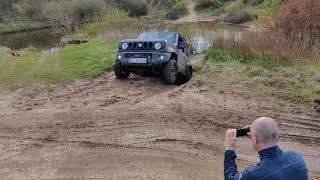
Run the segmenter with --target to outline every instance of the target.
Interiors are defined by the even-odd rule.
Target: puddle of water
[[[237,41],[241,40],[243,32],[247,31],[245,27],[241,26],[221,24],[213,22],[192,22],[190,23],[172,24],[155,27],[149,27],[143,30],[146,31],[171,31],[178,32],[184,36],[191,45],[193,52],[198,53],[202,52],[213,45],[215,41],[220,40],[218,39]]]
[[[118,33],[116,38],[134,38],[138,36],[138,32],[147,31],[174,31],[178,32],[184,36],[191,45],[193,52],[198,53],[202,52],[209,47],[213,45],[216,40],[221,39],[232,39],[236,41],[240,40],[244,31],[246,31],[245,27],[240,26],[220,24],[212,22],[193,22],[189,23],[169,24],[152,25],[141,28],[134,33],[124,32],[120,32],[120,36]],[[62,35],[58,34],[53,34],[48,30],[39,30],[41,31],[36,31],[13,34],[0,36],[0,46],[4,46],[17,50],[29,47],[34,47],[42,50],[43,53],[53,53],[57,52],[61,48],[58,48],[61,41]]]
[[[0,35],[0,46],[4,46],[14,50],[18,50],[30,47],[34,47],[42,50],[45,49],[49,49],[55,47],[56,47],[60,44],[62,36],[61,34],[54,34],[52,33],[48,30],[36,30],[38,31],[33,31],[20,33],[4,35]]]
[[[60,47],[54,47],[50,48],[41,50],[42,53],[45,54],[51,54],[59,52],[61,49]]]

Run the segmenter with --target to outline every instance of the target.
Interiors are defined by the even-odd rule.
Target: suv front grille
[[[126,54],[126,56],[125,54],[126,58],[143,58],[152,59],[152,54]]]
[[[153,42],[129,42],[128,45],[128,49],[131,50],[153,50],[154,44]]]

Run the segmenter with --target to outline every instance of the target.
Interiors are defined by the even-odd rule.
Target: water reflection
[[[50,48],[41,50],[42,53],[45,54],[51,54],[59,52],[61,49],[60,47],[54,47]]]
[[[30,47],[34,47],[40,49],[47,49],[58,46],[60,44],[62,36],[61,34],[54,34],[52,33],[48,30],[39,30],[35,31],[27,32],[12,34],[4,35],[0,35],[0,46],[4,46],[14,50],[18,50]]]
[[[193,52],[197,53],[201,53],[202,52],[206,49],[210,47],[218,40],[230,40],[237,41],[241,40],[243,31],[245,31],[244,27],[231,25],[227,25],[207,22],[201,22],[197,23],[192,23],[180,24],[170,27],[170,26],[165,30],[171,30],[179,32],[188,40],[191,45]]]
[[[178,32],[183,35],[191,45],[192,51],[195,53],[201,53],[206,49],[210,47],[218,40],[225,40],[240,41],[242,37],[243,32],[247,30],[242,26],[233,25],[229,25],[210,22],[199,22],[195,23],[170,24],[157,26],[146,27],[143,31],[173,31]]]

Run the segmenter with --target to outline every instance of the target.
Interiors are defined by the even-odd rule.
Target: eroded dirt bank
[[[272,97],[256,97],[253,92],[251,96],[244,95],[223,85],[223,81],[202,76],[196,77],[188,83],[180,86],[165,86],[157,77],[145,77],[133,76],[129,79],[123,81],[115,79],[114,73],[108,72],[100,77],[73,81],[49,87],[37,88],[26,87],[12,91],[0,91],[0,176],[5,178],[24,179],[58,178],[63,179],[77,178],[106,179],[223,179],[223,141],[225,129],[229,127],[239,127],[247,124],[257,117],[262,116],[270,116],[276,118],[280,126],[281,134],[281,145],[284,149],[297,150],[304,154],[310,168],[313,179],[320,179],[320,116],[309,109],[293,105],[279,109],[275,109],[271,102]],[[254,163],[257,156],[254,152],[248,140],[242,139],[238,141],[239,162],[241,167]]]

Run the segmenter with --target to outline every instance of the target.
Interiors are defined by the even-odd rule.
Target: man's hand
[[[243,128],[249,128],[250,130],[250,132],[247,133],[247,137],[250,138],[251,135],[251,125],[248,125]]]
[[[225,144],[225,150],[235,150],[235,146],[236,134],[236,129],[230,129],[226,131],[225,141],[224,146]]]

